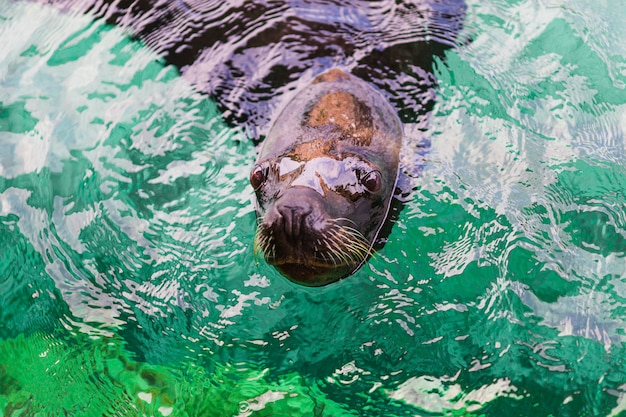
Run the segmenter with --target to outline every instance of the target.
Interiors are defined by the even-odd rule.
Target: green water
[[[0,416],[235,416],[617,416],[626,414],[626,166],[626,8],[618,1],[469,1],[465,29],[472,42],[452,51],[435,67],[440,89],[428,132],[432,145],[410,201],[402,212],[383,250],[352,277],[324,288],[304,288],[291,284],[253,255],[254,217],[248,173],[256,152],[244,132],[224,125],[214,104],[147,49],[118,30],[80,15],[62,15],[46,6],[0,0],[0,289]]]

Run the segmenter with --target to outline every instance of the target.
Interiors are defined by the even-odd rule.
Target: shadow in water
[[[147,0],[104,2],[99,1],[53,0],[54,4],[71,11],[89,11],[113,24],[123,26],[174,65],[202,91],[210,95],[219,105],[228,123],[245,127],[255,142],[261,141],[268,130],[271,121],[296,90],[311,81],[318,74],[333,67],[340,67],[379,87],[394,106],[404,123],[417,124],[418,129],[425,128],[425,116],[432,107],[436,82],[431,72],[435,58],[442,58],[446,49],[458,43],[466,6],[462,0],[426,1],[321,1],[314,4],[303,0],[259,1],[218,1],[180,0],[175,1]]]

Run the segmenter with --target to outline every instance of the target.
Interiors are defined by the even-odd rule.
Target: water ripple
[[[93,403],[151,414],[218,409],[225,415],[289,410],[285,415],[313,414],[315,410],[360,410],[363,415],[479,413],[506,416],[512,408],[529,415],[608,415],[623,403],[624,318],[626,298],[626,213],[624,209],[624,127],[622,12],[576,2],[470,1],[467,9],[458,2],[319,2],[333,13],[322,13],[308,1],[259,2],[141,1],[132,9],[118,3],[53,1],[63,14],[38,4],[12,2],[0,12],[14,17],[0,21],[0,38],[8,40],[0,53],[0,237],[8,255],[0,261],[0,353],[0,403],[27,407],[22,397],[3,395],[18,389],[43,411],[41,380],[60,386],[73,374],[85,393],[99,392]],[[342,66],[379,87],[397,108],[407,127],[408,147],[419,152],[419,159],[404,155],[414,188],[381,250],[355,275],[326,288],[311,289],[294,286],[253,255],[254,216],[246,173],[255,156],[250,137],[261,139],[270,119],[298,87],[329,66]],[[471,39],[457,48],[442,50],[461,39]],[[137,382],[138,388],[124,386],[124,378]],[[67,409],[53,401],[51,412]],[[98,19],[124,27],[125,33]]]
[[[456,44],[465,9],[463,2],[456,0],[428,3],[353,0],[349,2],[328,1],[317,4],[299,1],[243,2],[211,2],[179,1],[166,3],[146,1],[144,7],[130,8],[114,3],[56,0],[57,6],[77,12],[89,10],[96,15],[129,29],[151,48],[179,67],[186,78],[198,88],[215,98],[227,120],[246,126],[255,139],[262,138],[277,110],[284,105],[289,93],[310,82],[315,75],[332,67],[341,67],[349,69],[380,87],[398,107],[405,122],[414,122],[424,111],[424,97],[420,95],[434,84],[429,78],[434,56],[442,54],[445,48]],[[395,88],[393,80],[404,88]]]

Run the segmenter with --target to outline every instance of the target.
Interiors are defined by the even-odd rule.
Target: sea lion
[[[250,175],[250,182],[256,193],[258,225],[254,250],[263,252],[265,260],[291,281],[308,286],[322,286],[346,277],[356,271],[371,255],[374,242],[387,216],[397,180],[402,133],[402,126],[396,112],[380,93],[367,83],[338,69],[333,69],[317,77],[294,97],[281,112],[269,132]]]

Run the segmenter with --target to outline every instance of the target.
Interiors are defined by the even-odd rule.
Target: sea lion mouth
[[[306,286],[324,286],[348,275],[353,271],[353,267],[346,265],[341,266],[333,265],[316,265],[295,263],[272,264],[280,273],[291,281],[298,284]]]
[[[300,265],[300,266],[314,269],[315,268],[323,269],[326,268],[341,267],[345,267],[350,265],[347,261],[339,262],[330,262],[326,259],[321,260],[314,257],[289,257],[279,258],[266,256],[265,258],[267,262],[271,265],[275,266],[292,265]]]
[[[321,231],[304,230],[294,241],[294,236],[288,236],[262,222],[259,225],[255,239],[255,256],[262,252],[267,263],[273,266],[283,275],[294,282],[310,286],[321,286],[340,279],[350,274],[362,265],[372,253],[372,246],[362,233],[355,228],[347,225],[350,219],[330,219]]]

